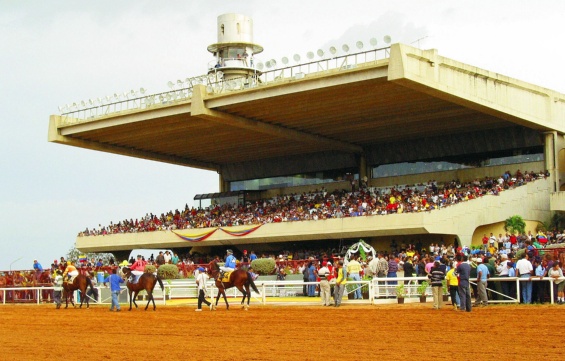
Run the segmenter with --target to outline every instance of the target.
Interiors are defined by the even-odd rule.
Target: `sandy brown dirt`
[[[124,307],[120,313],[110,312],[106,306],[94,306],[89,309],[55,309],[53,305],[0,305],[0,360],[51,360],[60,359],[123,360],[153,359],[160,360],[371,360],[553,360],[564,359],[564,345],[565,306],[491,306],[484,308],[474,308],[472,313],[453,311],[449,306],[434,312],[429,304],[416,304],[376,306],[344,305],[340,308],[315,306],[254,306],[247,313],[233,305],[229,312],[220,306],[217,311],[194,312],[194,307],[178,306],[158,306],[157,311],[134,310],[130,312]]]

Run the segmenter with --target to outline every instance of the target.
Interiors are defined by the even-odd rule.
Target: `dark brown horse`
[[[87,287],[90,287],[91,290],[93,290],[93,286],[91,280],[87,275],[83,274],[78,274],[74,279],[72,283],[64,282],[63,285],[63,296],[66,302],[66,308],[68,308],[69,299],[74,308],[75,306],[73,299],[73,292],[79,289],[80,293],[80,309],[82,306],[84,301],[86,300],[86,307],[89,308],[89,298],[86,294]]]
[[[227,300],[225,290],[235,286],[243,295],[243,298],[241,302],[242,308],[248,311],[250,299],[250,287],[257,293],[259,293],[251,275],[248,271],[241,269],[237,269],[230,274],[229,282],[223,282],[219,279],[220,271],[216,261],[211,261],[208,268],[211,276],[215,281],[215,284],[218,289],[215,305],[213,305],[213,310],[217,305],[221,294],[229,311],[229,304]],[[244,303],[247,297],[247,304]]]
[[[131,270],[127,267],[123,267],[122,272],[126,277],[128,279],[127,284],[126,283],[129,293],[130,305],[129,312],[132,308],[132,301],[136,308],[139,308],[135,300],[135,299],[140,291],[145,290],[148,296],[148,301],[145,310],[147,310],[150,302],[153,301],[153,308],[155,312],[156,307],[153,295],[153,291],[156,284],[158,282],[162,290],[165,288],[161,279],[158,275],[156,276],[151,273],[143,273],[139,278],[138,283],[131,283],[129,279],[132,275]]]

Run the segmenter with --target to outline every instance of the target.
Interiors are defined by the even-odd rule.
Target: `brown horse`
[[[223,282],[219,279],[220,271],[216,261],[211,261],[208,268],[211,276],[215,281],[215,284],[218,289],[218,293],[216,297],[216,301],[212,308],[213,310],[217,305],[221,294],[229,311],[229,304],[226,297],[225,290],[235,286],[243,295],[243,298],[241,302],[242,308],[248,311],[250,299],[250,286],[257,294],[259,292],[254,282],[252,277],[248,271],[242,269],[238,269],[232,272],[229,279],[229,282]],[[244,304],[246,297],[247,299],[247,305]]]
[[[161,279],[158,275],[156,276],[151,273],[143,273],[139,278],[138,283],[131,283],[129,279],[132,275],[131,270],[127,267],[123,267],[122,272],[126,277],[128,279],[127,284],[126,284],[129,292],[130,306],[129,311],[133,310],[132,309],[132,301],[136,308],[138,308],[138,306],[135,299],[140,291],[145,290],[148,296],[148,301],[145,310],[147,310],[150,302],[153,301],[153,308],[155,312],[156,307],[153,295],[153,291],[156,284],[158,282],[162,290],[165,288]]]
[[[88,276],[83,274],[78,274],[74,279],[72,283],[68,283],[66,280],[63,284],[63,296],[66,302],[66,308],[68,308],[69,299],[74,308],[75,306],[73,299],[73,292],[79,289],[81,302],[79,308],[82,308],[83,303],[86,299],[86,307],[89,308],[89,298],[86,294],[87,287],[89,286],[92,291],[93,287],[91,280]]]

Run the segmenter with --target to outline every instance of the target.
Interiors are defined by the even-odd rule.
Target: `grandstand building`
[[[320,189],[348,189],[362,182],[374,190],[428,183],[432,179],[440,184],[455,179],[469,181],[478,178],[497,177],[507,171],[548,171],[550,176],[511,190],[434,211],[298,222],[270,223],[251,230],[251,226],[119,234],[102,237],[77,237],[76,247],[84,252],[112,252],[120,259],[136,248],[179,248],[225,246],[236,248],[286,248],[281,242],[356,240],[362,238],[376,248],[386,250],[392,239],[399,244],[405,242],[477,244],[485,232],[501,233],[504,220],[516,214],[521,215],[535,231],[536,222],[548,222],[553,212],[565,211],[565,194],[562,190],[565,168],[565,96],[557,92],[441,56],[437,49],[423,50],[399,43],[368,50],[357,44],[358,53],[348,52],[340,55],[334,48],[306,54],[307,61],[289,66],[288,59],[261,61],[255,56],[264,49],[253,41],[252,19],[242,15],[226,14],[218,17],[218,42],[207,47],[214,57],[205,74],[170,84],[170,91],[158,94],[133,93],[127,97],[63,109],[62,114],[50,116],[48,141],[62,144],[218,172],[219,193],[211,195],[198,195],[196,201],[205,206],[212,203],[237,202]]]

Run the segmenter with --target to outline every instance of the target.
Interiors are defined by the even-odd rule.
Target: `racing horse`
[[[144,273],[138,279],[137,283],[131,283],[129,280],[132,275],[131,270],[127,267],[122,267],[122,273],[126,276],[128,280],[126,284],[129,292],[129,296],[130,304],[129,311],[133,310],[132,309],[132,301],[136,308],[139,308],[135,300],[135,299],[140,291],[145,290],[148,296],[148,301],[145,310],[147,310],[150,302],[154,303],[153,304],[153,309],[155,312],[156,307],[153,295],[153,291],[156,284],[158,282],[162,290],[164,290],[164,286],[162,281],[160,277],[151,273]]]
[[[91,279],[87,275],[83,274],[79,274],[74,278],[73,282],[69,283],[66,279],[63,285],[63,296],[66,302],[66,308],[68,308],[69,299],[74,308],[75,306],[73,299],[73,292],[79,289],[81,302],[79,308],[82,308],[83,303],[86,298],[86,307],[89,308],[89,298],[86,294],[87,287],[90,287],[91,290],[94,291]]]
[[[250,297],[250,286],[256,293],[260,293],[255,284],[251,275],[248,271],[241,269],[237,269],[230,274],[229,281],[223,283],[220,277],[220,270],[216,260],[209,263],[208,272],[215,281],[215,285],[218,289],[218,295],[217,293],[215,304],[212,304],[211,309],[215,310],[221,294],[229,311],[229,304],[227,300],[225,290],[230,288],[235,287],[243,294],[243,298],[241,302],[242,308],[247,311],[249,307]],[[245,300],[247,297],[247,304],[245,304]]]

